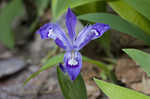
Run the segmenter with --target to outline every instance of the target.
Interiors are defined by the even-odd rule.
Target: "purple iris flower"
[[[60,67],[63,72],[67,72],[71,80],[75,80],[78,75],[79,75],[82,65],[82,57],[79,51],[81,49],[92,40],[96,39],[103,35],[103,33],[110,29],[109,25],[101,23],[97,23],[93,25],[89,25],[83,28],[82,31],[77,34],[75,31],[75,28],[77,20],[75,15],[74,14],[69,7],[68,10],[66,14],[66,26],[68,30],[68,35],[66,34],[65,33],[63,29],[57,24],[52,23],[48,23],[42,26],[37,32],[41,37],[43,39],[53,39],[57,45],[61,48],[63,48],[66,52],[64,56],[64,67],[61,63],[60,66]]]

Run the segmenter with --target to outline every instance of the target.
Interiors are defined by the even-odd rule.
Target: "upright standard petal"
[[[68,34],[71,40],[74,40],[76,35],[75,31],[76,21],[77,21],[76,17],[73,12],[72,12],[70,8],[68,8],[68,10],[66,14],[66,26],[68,30]]]
[[[94,35],[94,34],[90,32],[92,28],[92,26],[90,25],[85,27],[84,27],[81,32],[80,31],[75,41],[74,45],[74,49],[78,51],[79,50],[83,48],[86,44],[90,42]]]
[[[67,50],[67,51],[72,49],[72,46],[69,40],[65,34],[65,33],[61,28],[59,25],[51,23],[49,23],[44,25],[35,33],[41,34],[40,35],[42,39],[53,39],[58,46],[66,50]]]
[[[78,50],[82,49],[82,48],[92,40],[96,39],[101,36],[102,36],[104,32],[105,32],[109,29],[110,29],[109,25],[100,23],[96,23],[96,24],[88,26],[87,26],[78,34],[77,39],[76,38],[74,45],[75,43],[74,47]]]
[[[78,52],[67,52],[64,56],[64,62],[66,71],[68,74],[71,80],[75,80],[78,75],[79,75],[82,65],[82,57],[80,53]]]

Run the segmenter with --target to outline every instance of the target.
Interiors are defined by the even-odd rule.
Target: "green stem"
[[[85,56],[83,56],[83,61],[86,61],[93,64],[97,65],[100,69],[104,71],[104,72],[108,78],[109,79],[114,83],[117,83],[117,80],[115,75],[109,67],[108,65],[102,62],[95,60],[89,58]]]
[[[52,56],[57,52],[58,46],[55,45],[55,48],[51,51],[49,51],[47,55],[43,58],[41,62],[44,63]]]

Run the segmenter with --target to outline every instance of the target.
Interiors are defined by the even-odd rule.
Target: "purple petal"
[[[49,24],[46,24],[41,27],[40,26],[40,30],[39,28],[36,33],[40,34],[40,35],[42,39],[46,39],[53,38],[53,35],[52,37],[48,35],[50,34],[49,33],[53,32],[52,31],[52,26],[53,28],[52,24],[48,23]],[[54,37],[55,37],[55,36],[54,35]]]
[[[65,33],[61,28],[59,25],[51,23],[50,23],[43,25],[36,33],[40,34],[40,35],[42,39],[53,39],[58,46],[66,50],[71,50],[72,48],[72,46],[69,40],[65,34]]]
[[[60,62],[59,66],[61,70],[65,73],[66,71],[66,69]]]
[[[109,25],[100,23],[96,23],[96,24],[90,26],[86,26],[78,35],[76,40],[74,44],[75,44],[74,47],[76,50],[80,50],[81,49],[92,40],[96,39],[101,36],[102,36],[104,32],[105,32],[109,29],[110,29]]]
[[[88,43],[89,43],[94,35],[91,33],[90,32],[91,28],[92,29],[92,26],[87,26],[83,28],[81,32],[80,31],[77,37],[77,40],[76,38],[74,45],[75,43],[74,47],[76,50],[80,50],[82,48]]]
[[[57,45],[62,48],[65,49],[67,49],[67,45],[66,45],[58,38],[56,38],[55,41],[56,45]]]
[[[75,36],[75,30],[76,20],[77,20],[75,15],[74,14],[69,7],[68,10],[66,14],[66,26],[68,30],[69,38],[70,36],[71,40],[74,40]]]
[[[103,35],[104,33],[105,32],[110,29],[110,26],[107,24],[99,23],[97,23],[93,25],[92,28],[91,32],[92,32],[96,35],[92,38],[93,39],[91,40],[96,39]]]
[[[75,80],[79,74],[82,66],[82,57],[80,53],[78,52],[68,52],[64,55],[64,59],[66,71],[68,74],[71,80]]]

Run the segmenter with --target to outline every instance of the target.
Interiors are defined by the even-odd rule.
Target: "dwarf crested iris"
[[[66,52],[64,55],[64,65],[60,64],[60,67],[63,72],[67,72],[71,80],[75,80],[78,75],[79,75],[82,65],[82,57],[79,51],[81,49],[92,40],[99,38],[105,32],[109,29],[110,29],[109,25],[101,23],[97,23],[92,25],[89,25],[83,28],[78,34],[75,32],[75,28],[77,20],[75,15],[74,14],[69,7],[68,10],[66,14],[66,21],[65,21],[67,29],[68,29],[68,35],[66,34],[65,33],[63,29],[57,24],[52,23],[48,23],[42,26],[37,32],[40,35],[42,39],[53,39],[57,45],[61,48],[63,48]]]

